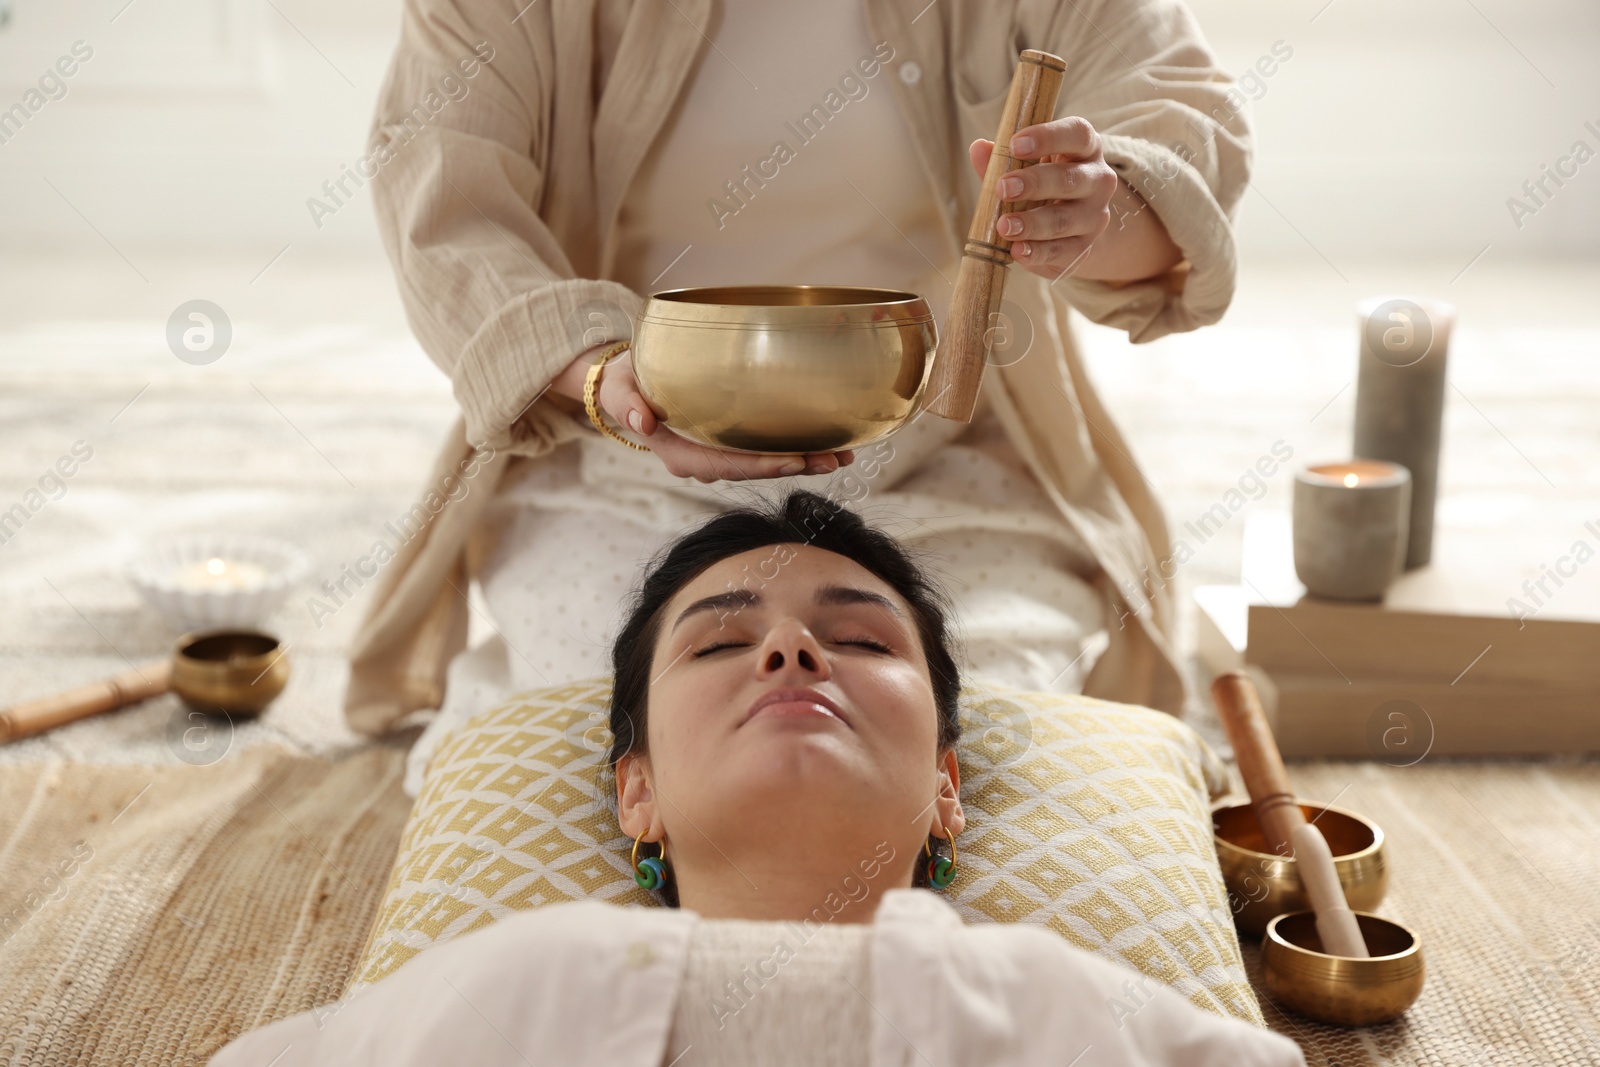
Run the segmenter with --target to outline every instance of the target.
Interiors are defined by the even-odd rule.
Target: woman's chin
[[[749,772],[752,787],[790,790],[810,782],[838,789],[853,781],[867,783],[873,779],[873,760],[855,741],[854,736],[841,724],[786,722],[757,723],[753,721],[739,732],[738,754],[732,757],[740,769]]]

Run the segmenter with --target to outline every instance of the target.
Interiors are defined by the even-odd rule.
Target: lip
[[[771,689],[760,696],[750,705],[741,723],[747,722],[765,706],[781,702],[798,702],[815,703],[829,710],[836,717],[847,726],[851,723],[835,701],[813,688],[807,687],[796,688],[790,687]]]

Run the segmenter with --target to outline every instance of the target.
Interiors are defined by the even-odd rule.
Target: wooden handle
[[[1211,687],[1223,727],[1230,740],[1259,825],[1269,846],[1276,854],[1295,858],[1297,873],[1315,912],[1318,931],[1326,951],[1332,955],[1365,958],[1369,955],[1354,914],[1348,908],[1328,844],[1318,827],[1307,821],[1290,786],[1287,773],[1252,679],[1243,672],[1232,671],[1216,676]]]
[[[1020,53],[966,240],[940,346],[925,394],[925,409],[950,420],[971,423],[991,346],[992,326],[1003,299],[1011,242],[997,233],[999,216],[1018,209],[1024,202],[999,200],[998,181],[1003,174],[1037,162],[1017,160],[1009,151],[1011,137],[1018,129],[1052,120],[1066,65],[1063,58],[1031,48]]]
[[[0,743],[39,733],[69,722],[125,706],[166,692],[170,689],[171,660],[162,660],[149,663],[108,679],[19,704],[0,710]]]
[[[1269,847],[1278,855],[1293,856],[1292,837],[1294,828],[1307,822],[1291,788],[1278,747],[1268,724],[1253,682],[1246,673],[1231,671],[1216,676],[1211,687],[1219,717],[1233,747],[1236,761],[1252,802],[1255,815]]]

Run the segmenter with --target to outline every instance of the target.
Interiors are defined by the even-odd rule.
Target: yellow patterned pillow
[[[1212,841],[1209,800],[1227,789],[1226,769],[1192,728],[1162,712],[1085,697],[1030,692],[985,681],[966,684],[961,699],[963,734],[958,753],[967,827],[961,835],[958,874],[944,893],[966,922],[1002,921],[1041,924],[1083,949],[1130,966],[1170,985],[1203,1009],[1265,1025],[1246,975]],[[631,845],[599,791],[614,788],[603,760],[609,744],[609,676],[517,696],[465,723],[434,755],[404,834],[385,898],[347,994],[387,976],[421,951],[523,909],[581,898],[657,907],[634,881],[627,861]]]

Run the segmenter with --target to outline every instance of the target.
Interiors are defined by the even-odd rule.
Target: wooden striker
[[[992,344],[993,326],[1002,304],[1011,243],[996,232],[1000,215],[1020,209],[1027,201],[1000,201],[997,187],[1000,176],[1036,161],[1017,160],[1009,151],[1011,137],[1018,129],[1052,120],[1066,65],[1062,57],[1029,48],[1020,53],[965,244],[939,350],[925,393],[924,409],[951,420],[970,423]]]

